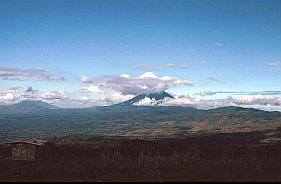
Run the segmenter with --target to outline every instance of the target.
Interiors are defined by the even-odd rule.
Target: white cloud
[[[13,102],[18,100],[21,97],[22,93],[18,90],[20,89],[8,89],[10,90],[6,90],[0,93],[0,103],[2,104],[6,104],[13,103]]]
[[[103,91],[98,87],[100,86],[93,85],[88,86],[90,87],[85,87],[81,88],[80,92],[85,93],[102,93]]]
[[[137,78],[141,79],[150,78],[157,78],[157,77],[154,73],[150,72],[145,72],[145,73],[137,77]]]
[[[49,101],[52,100],[61,100],[66,98],[66,95],[64,91],[53,91],[49,92],[45,92],[39,95],[38,94],[38,99],[41,100]]]
[[[265,96],[258,94],[260,95],[252,95],[254,96],[247,95],[243,96],[239,99],[235,100],[235,103],[238,105],[258,105],[265,106],[270,105],[277,106],[281,106],[281,98],[277,96]]]
[[[80,97],[76,99],[69,99],[66,101],[70,103],[67,105],[70,107],[80,107],[99,106],[103,106],[112,105],[118,103],[123,102],[130,99],[134,97],[134,95],[122,95],[121,93],[117,92],[115,93],[105,94],[105,95],[101,97],[85,96]]]
[[[133,105],[140,106],[152,106],[157,104],[157,101],[153,98],[151,99],[147,97],[145,97],[145,98],[138,102],[133,104]]]
[[[123,74],[119,76],[126,78],[130,78],[129,74]]]
[[[109,104],[113,104],[123,102],[128,100],[134,97],[134,95],[123,95],[119,92],[117,92],[115,93],[106,95],[105,97],[100,99],[102,101],[109,103]]]
[[[155,99],[146,98],[133,105],[147,105],[174,106],[190,106],[201,109],[207,109],[226,106],[232,106],[251,107],[264,110],[276,110],[281,111],[281,95],[280,91],[243,92],[243,91],[234,92],[228,91],[209,91],[203,92],[193,94],[179,95],[174,94],[174,99],[170,98],[166,98],[157,102]],[[51,91],[41,92],[30,87],[27,89],[23,89],[18,87],[14,87],[6,90],[0,93],[0,104],[10,104],[19,102],[23,100],[41,100],[51,104],[63,107],[76,107],[99,106],[110,105],[126,101],[136,96],[132,94],[124,94],[121,92],[108,93],[104,93],[101,97],[93,96],[89,93],[82,96],[75,97],[71,97],[71,94],[61,90],[55,91]],[[221,99],[204,99],[205,96],[217,94],[218,93],[223,93],[231,95],[240,94],[234,98],[235,97],[231,96]],[[137,77],[131,77],[134,79]]]
[[[182,80],[174,77],[168,76],[159,77],[154,74],[155,73],[150,72],[146,72],[141,75],[136,77],[125,75],[127,76],[121,75],[123,76],[106,76],[99,80],[97,80],[93,81],[90,77],[86,82],[80,81],[84,83],[89,83],[88,81],[102,89],[107,90],[113,90],[119,92],[124,95],[136,95],[142,93],[147,93],[158,92],[166,90],[173,87],[190,86],[194,84],[190,81],[186,80]]]
[[[6,101],[10,101],[14,99],[14,93],[8,92],[6,92],[0,96],[0,100]]]
[[[51,104],[58,101],[64,101],[69,97],[67,97],[65,92],[63,91],[57,91],[43,92],[39,92],[39,90],[35,90],[31,87],[30,87],[26,90],[24,90],[20,88],[11,89],[0,92],[0,104],[6,105],[4,104],[10,104],[17,103],[24,100],[41,100]]]
[[[128,100],[134,97],[134,95],[123,95],[119,92],[114,93],[106,94],[101,97],[95,97],[88,95],[84,95],[81,97],[71,97],[72,94],[61,90],[55,91],[51,91],[39,92],[39,90],[35,90],[31,87],[30,87],[26,90],[19,88],[15,88],[6,90],[2,92],[0,92],[0,105],[5,105],[17,103],[24,100],[41,100],[50,104],[62,107],[78,107],[99,106],[110,105]]]
[[[182,96],[177,96],[176,95],[174,99],[168,98],[164,99],[160,105],[167,106],[190,106],[202,109],[217,108],[215,107],[232,106],[253,107],[261,109],[267,109],[276,110],[281,109],[281,97],[279,96],[274,96],[252,95],[246,95],[242,96],[239,98],[234,98],[230,96],[224,99],[216,99],[206,100],[198,96],[184,95],[180,95]]]
[[[201,103],[202,101],[202,99],[198,97],[194,97],[191,95],[187,94],[187,95],[174,96],[174,99],[170,98],[166,98],[162,101],[161,105],[166,106],[195,106]]]

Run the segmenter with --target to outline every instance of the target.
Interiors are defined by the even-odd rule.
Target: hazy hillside
[[[51,105],[42,101],[32,101],[26,100],[15,104],[10,105],[6,105],[0,106],[0,114],[9,114],[26,113],[33,113],[41,111],[54,109],[58,109],[58,107]]]
[[[249,109],[234,107],[227,107],[208,110],[201,110],[190,107],[185,107],[173,106],[169,107],[157,106],[109,106],[107,107],[101,107],[81,109],[50,109],[47,111],[37,111],[33,113],[19,114],[2,114],[0,117],[0,141],[13,140],[19,138],[24,138],[35,137],[39,138],[77,134],[88,135],[114,135],[144,138],[165,137],[176,137],[214,133],[249,132],[254,131],[273,130],[278,127],[281,127],[281,112],[269,112],[253,109]]]

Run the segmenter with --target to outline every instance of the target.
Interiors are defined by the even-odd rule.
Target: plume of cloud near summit
[[[32,89],[34,88],[31,86],[29,86],[27,90],[25,92],[34,94],[35,93],[39,91],[39,90]]]

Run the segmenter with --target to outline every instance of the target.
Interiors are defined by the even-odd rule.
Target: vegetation
[[[281,112],[269,112],[253,109],[248,109],[237,107],[227,107],[209,110],[201,110],[190,107],[168,107],[158,106],[154,107],[118,106],[110,106],[108,107],[98,107],[82,109],[52,109],[45,111],[40,111],[32,113],[2,114],[0,117],[0,142],[12,141],[17,139],[34,138],[44,139],[50,137],[72,135],[76,134],[80,135],[97,136],[102,136],[106,135],[115,136],[129,136],[146,139],[150,139],[156,137],[164,137],[168,138],[207,134],[221,133],[247,132],[256,131],[273,130],[281,126]]]
[[[13,161],[0,159],[0,180],[3,181],[280,181],[281,177],[281,160],[280,156],[281,148],[280,143],[270,144],[264,144],[259,141],[265,137],[265,134],[260,132],[254,132],[250,133],[222,134],[208,136],[192,137],[180,139],[161,139],[151,141],[122,138],[90,137],[76,137],[53,138],[41,149],[41,160],[36,162]]]

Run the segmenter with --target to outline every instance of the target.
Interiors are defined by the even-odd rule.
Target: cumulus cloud
[[[65,79],[66,78],[62,77],[55,76],[44,70],[39,68],[24,69],[10,68],[0,68],[0,78],[2,78],[2,80],[21,81],[33,80],[36,81],[64,81]]]
[[[2,92],[0,92],[0,100],[1,104],[4,104],[16,102],[18,100],[19,100],[22,95],[21,91],[19,91],[21,90],[16,88],[14,89],[9,89]]]
[[[277,96],[272,96],[254,95],[255,96],[245,95],[247,96],[243,96],[239,99],[235,99],[234,102],[235,103],[238,105],[260,105],[265,106],[270,105],[277,106],[281,106],[281,98]]]
[[[97,80],[94,80],[88,77],[86,81],[80,79],[81,82],[86,83],[91,83],[96,86],[97,86],[101,89],[106,89],[113,90],[119,92],[123,95],[136,95],[142,93],[147,93],[158,92],[166,90],[172,87],[191,86],[194,84],[190,81],[186,80],[182,80],[174,77],[168,76],[164,76],[160,77],[151,72],[146,72],[141,75],[136,77],[132,77],[127,74],[119,76],[106,76],[101,79]]]
[[[133,104],[133,105],[140,106],[152,106],[157,104],[157,101],[153,98],[151,99],[147,97],[145,97],[145,98],[138,102]]]
[[[165,98],[160,105],[167,106],[188,106],[199,107],[203,102],[202,98],[191,96],[193,95],[188,94],[186,95],[174,96],[174,99],[170,98]]]
[[[119,76],[126,78],[130,78],[130,75],[128,74],[123,74]]]
[[[8,104],[17,103],[24,100],[40,100],[45,101],[49,103],[54,103],[52,102],[60,100],[64,100],[67,98],[65,92],[63,91],[57,91],[43,92],[39,92],[39,90],[34,90],[31,86],[27,88],[29,89],[24,90],[20,88],[9,89],[2,92],[0,92],[0,104]]]
[[[195,95],[196,96],[188,95],[180,95],[182,96],[177,96],[176,95],[174,99],[169,98],[165,98],[160,105],[167,106],[190,106],[202,109],[207,109],[219,107],[230,106],[254,107],[257,108],[262,109],[266,109],[277,110],[281,109],[281,97],[279,96],[274,96],[252,95],[246,95],[242,96],[239,98],[234,98],[231,96],[228,97],[223,99],[212,99],[206,100]]]
[[[100,89],[99,86],[93,85],[88,86],[90,87],[84,87],[80,89],[80,92],[83,93],[103,93],[103,90]]]
[[[38,95],[38,99],[40,100],[44,100],[48,101],[53,100],[61,100],[66,98],[66,96],[65,92],[60,90],[61,91],[59,91],[43,92],[42,94]]]
[[[75,99],[68,99],[67,101],[71,103],[73,103],[69,105],[71,105],[75,107],[80,107],[99,106],[105,106],[112,105],[118,103],[123,102],[130,99],[134,97],[134,95],[123,95],[119,92],[114,93],[106,94],[105,94],[101,97],[93,97],[89,95],[80,97]]]
[[[106,96],[100,99],[102,101],[107,103],[108,104],[113,104],[123,102],[128,100],[134,97],[134,95],[124,95],[119,92],[117,92],[115,93],[106,95]]]
[[[164,67],[169,68],[178,68],[180,69],[187,68],[189,67],[185,64],[179,64],[169,63],[167,64],[139,64],[134,67],[139,68],[166,68]]]
[[[157,78],[157,77],[154,73],[150,72],[145,72],[145,73],[137,77],[137,78],[141,79],[150,78]]]
[[[14,93],[15,92],[10,92],[6,91],[2,93],[0,97],[0,100],[3,101],[11,101],[15,98]]]
[[[5,104],[12,103],[18,100],[21,95],[19,91],[20,90],[6,90],[0,93],[0,100],[1,104]]]
[[[69,108],[67,107],[75,108],[80,107],[97,106],[101,106],[110,105],[128,100],[134,97],[134,95],[123,95],[119,92],[104,94],[100,97],[95,96],[91,96],[91,95],[86,93],[81,97],[77,96],[73,97],[71,93],[60,90],[54,91],[46,91],[42,92],[41,91],[33,89],[31,86],[26,89],[19,88],[17,87],[8,89],[4,91],[0,92],[0,105],[5,105],[17,103],[24,100],[40,100],[56,106],[64,107]]]

